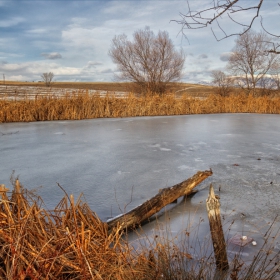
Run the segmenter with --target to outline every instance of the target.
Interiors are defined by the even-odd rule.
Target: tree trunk
[[[220,213],[220,204],[219,199],[215,196],[214,191],[212,184],[211,183],[210,187],[208,199],[206,200],[206,204],[207,208],[210,227],[215,256],[217,269],[223,271],[228,269],[229,267],[227,255],[226,246],[221,220]]]
[[[182,182],[171,187],[162,189],[159,193],[150,199],[139,206],[120,216],[114,218],[107,221],[108,231],[118,226],[118,229],[131,229],[139,225],[167,205],[171,203],[176,199],[182,196],[190,194],[194,188],[200,183],[207,178],[212,175],[212,169],[204,171],[198,171],[195,175],[188,179]]]

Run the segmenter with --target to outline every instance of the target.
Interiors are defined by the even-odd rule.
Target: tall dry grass
[[[163,95],[149,95],[138,97],[131,93],[122,99],[109,94],[104,97],[97,94],[93,95],[86,93],[79,93],[77,94],[67,94],[61,97],[53,95],[41,97],[39,95],[32,99],[27,96],[23,99],[15,99],[11,100],[7,97],[0,100],[0,122],[25,122],[55,120],[76,120],[96,118],[107,118],[124,117],[147,116],[177,115],[194,114],[231,113],[255,113],[280,114],[280,97],[275,97],[263,96],[255,97],[251,94],[240,93],[224,97],[214,94],[212,94],[205,98],[196,98],[185,95],[178,97],[173,94]]]
[[[137,257],[132,263],[130,257],[130,249],[126,244],[121,242],[121,234],[117,228],[108,234],[107,227],[80,197],[75,204],[73,196],[66,195],[53,211],[46,210],[42,207],[43,203],[40,197],[35,196],[22,188],[17,179],[14,184],[14,189],[9,197],[4,185],[0,185],[0,195],[1,199],[0,212],[0,279],[14,280],[41,279],[57,280],[62,279],[143,279],[143,271],[137,267],[138,263]]]
[[[73,197],[66,195],[53,211],[46,210],[42,199],[33,193],[22,188],[18,180],[14,180],[13,192],[8,192],[4,185],[0,185],[0,279],[15,280],[53,280],[76,279],[85,280],[89,279],[118,280],[155,280],[159,279],[170,280],[199,280],[203,279],[260,280],[277,280],[280,276],[280,264],[276,255],[270,252],[273,247],[269,247],[266,240],[259,251],[253,258],[250,265],[246,265],[242,260],[242,254],[237,254],[230,265],[230,269],[227,273],[221,275],[219,271],[215,271],[215,262],[212,254],[203,256],[203,250],[197,255],[189,254],[195,244],[189,241],[189,236],[197,234],[192,232],[185,234],[181,244],[176,243],[171,234],[163,236],[155,236],[156,242],[151,242],[146,236],[141,236],[141,240],[146,240],[136,248],[130,245],[116,227],[113,231],[108,232],[107,227],[88,206],[81,197],[75,202]],[[269,230],[265,239],[269,240]],[[203,248],[201,243],[197,248]],[[207,246],[211,246],[211,239]]]

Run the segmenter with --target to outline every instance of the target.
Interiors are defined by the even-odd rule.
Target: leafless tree
[[[278,73],[280,72],[276,73],[273,75],[273,78],[275,89],[277,89],[279,92],[280,88],[280,73]]]
[[[133,35],[133,41],[129,41],[126,35],[119,35],[114,37],[112,41],[112,45],[109,52],[113,62],[117,64],[117,68],[120,74],[115,76],[121,80],[131,81],[135,83],[145,92],[149,91],[155,93],[163,93],[166,91],[168,83],[177,81],[180,79],[182,71],[184,65],[185,57],[182,51],[177,51],[174,46],[166,31],[159,31],[156,36],[147,26],[145,29],[136,31]]]
[[[47,73],[43,73],[41,76],[41,77],[43,80],[46,86],[49,87],[51,84],[53,80],[54,76],[55,75],[51,72]]]
[[[278,62],[274,64],[271,68],[269,72],[270,75],[273,82],[273,88],[279,91],[280,89],[280,59],[276,61]]]
[[[229,59],[227,67],[230,72],[235,75],[239,78],[244,80],[245,87],[249,90],[253,89],[254,93],[256,87],[260,81],[264,79],[271,69],[273,69],[279,62],[279,57],[273,53],[269,53],[266,51],[269,44],[270,39],[267,34],[263,32],[257,33],[250,29],[249,31],[240,36],[236,38],[235,42],[235,46],[232,51],[232,54]]]
[[[195,10],[191,10],[190,1],[187,0],[188,12],[180,14],[182,20],[174,20],[181,25],[183,34],[185,29],[199,29],[208,27],[210,25],[215,23],[220,31],[222,32],[222,36],[218,37],[214,29],[211,26],[211,30],[217,40],[219,41],[234,35],[243,35],[251,29],[256,19],[260,17],[261,26],[267,34],[279,39],[280,35],[278,34],[273,34],[266,29],[263,23],[262,12],[262,7],[264,0],[254,0],[250,1],[234,0],[212,0]],[[225,30],[220,22],[223,19],[229,19],[232,24],[236,24],[242,27],[242,31],[233,32],[229,33]],[[270,44],[269,52],[280,54],[280,44],[275,42]],[[275,0],[272,1],[276,4],[275,8],[279,8],[280,13],[280,4]],[[250,14],[243,15],[244,12],[250,12]],[[197,3],[193,4],[197,6]],[[241,20],[241,18],[246,20]]]
[[[219,95],[225,96],[229,94],[232,90],[234,83],[233,78],[227,75],[222,71],[218,70],[213,70],[211,73],[212,79],[212,83],[217,87],[217,91]]]

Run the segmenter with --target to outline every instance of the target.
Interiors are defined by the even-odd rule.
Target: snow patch
[[[184,165],[182,165],[177,168],[182,171],[184,170],[191,169],[192,169],[190,166]]]
[[[119,171],[117,172],[120,176],[122,174],[131,173],[129,172]]]
[[[165,148],[160,148],[161,151],[171,151],[171,149]]]
[[[149,147],[156,148],[160,148],[160,144],[151,144],[153,145],[149,145]]]

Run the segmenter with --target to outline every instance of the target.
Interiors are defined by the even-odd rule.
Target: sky
[[[110,82],[115,81],[116,66],[108,55],[112,40],[115,35],[126,34],[130,40],[134,32],[147,26],[156,34],[159,30],[168,32],[171,39],[178,50],[182,49],[186,57],[182,81],[187,82],[197,83],[211,80],[211,70],[223,70],[226,65],[228,56],[234,46],[235,37],[231,37],[218,42],[213,35],[210,28],[202,29],[181,31],[182,26],[173,20],[181,20],[181,15],[188,11],[188,1],[192,11],[207,7],[214,1],[210,0],[149,0],[100,0],[28,0],[0,0],[0,82],[5,74],[5,80],[30,81],[40,81],[42,73],[53,72],[55,76],[55,81],[69,81]],[[264,25],[270,32],[275,34],[279,33],[280,15],[280,8],[277,0],[265,0],[261,12]],[[220,23],[226,32],[240,31],[243,27],[232,22],[225,17]],[[245,11],[234,19],[246,24],[251,17],[252,11]],[[260,18],[258,18],[253,26],[254,31],[261,31]],[[260,2],[258,0],[240,0],[241,4],[248,5]],[[218,37],[222,35],[217,26],[212,25]]]

